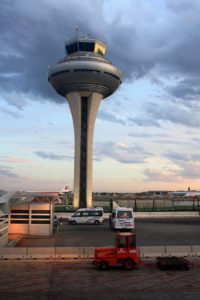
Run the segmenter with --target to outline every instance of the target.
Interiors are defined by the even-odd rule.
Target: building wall
[[[31,203],[19,204],[14,206],[10,209],[9,220],[9,233],[23,234],[32,235],[43,235],[48,236],[52,235],[53,222],[52,211],[52,204],[48,202],[33,202]]]
[[[51,224],[52,220],[51,215],[51,204],[49,203],[31,203],[30,206],[30,215],[31,219],[29,225],[29,234],[32,235],[48,235],[48,236],[52,234],[51,231]]]

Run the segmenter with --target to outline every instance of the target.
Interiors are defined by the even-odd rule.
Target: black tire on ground
[[[165,270],[166,267],[159,262],[157,262],[157,267],[161,270]]]
[[[95,220],[94,224],[97,225],[99,225],[99,221],[97,220]]]
[[[75,221],[76,220],[72,221],[72,225],[76,225],[78,223]]]
[[[134,260],[130,259],[132,258],[128,258],[123,261],[123,265],[124,269],[128,270],[132,270],[135,266],[135,264]]]
[[[99,265],[99,268],[102,270],[108,270],[109,266],[108,262],[106,261],[101,261]]]

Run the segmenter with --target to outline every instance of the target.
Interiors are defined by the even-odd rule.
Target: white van
[[[103,209],[102,207],[98,207],[96,208],[82,208],[77,210],[73,215],[68,218],[68,223],[71,224],[75,225],[76,224],[93,224],[98,225],[103,223],[104,219]]]
[[[109,218],[110,226],[112,229],[119,230],[133,230],[134,228],[134,223],[133,208],[119,207],[114,209]]]

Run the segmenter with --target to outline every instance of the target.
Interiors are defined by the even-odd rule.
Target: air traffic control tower
[[[98,109],[102,99],[108,97],[117,89],[121,82],[122,74],[111,62],[104,58],[106,49],[106,45],[100,41],[87,36],[83,37],[76,36],[76,38],[65,43],[66,57],[57,63],[49,72],[48,80],[56,92],[67,99],[70,107],[73,120],[75,136],[75,152],[74,175],[74,192],[73,205],[75,208],[82,207],[92,207],[92,173],[93,135],[95,122]]]

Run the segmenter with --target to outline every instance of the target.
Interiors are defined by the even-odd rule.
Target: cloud
[[[128,117],[128,120],[129,124],[134,124],[138,126],[139,126],[143,127],[141,126],[147,127],[145,126],[149,127],[150,126],[161,127],[159,123],[159,122],[152,118],[148,116],[142,116],[142,115],[139,117],[132,118],[134,117]]]
[[[74,158],[71,156],[59,155],[49,152],[40,151],[36,151],[35,154],[41,158],[45,159],[56,160],[70,160]]]
[[[11,171],[11,168],[3,166],[0,166],[0,177],[4,177],[15,178],[19,178],[19,176],[15,173]]]
[[[191,180],[200,178],[200,154],[182,153],[170,150],[162,155],[168,159],[174,164],[178,167],[177,168],[171,169],[161,170],[153,168],[146,168],[144,171],[144,175],[147,176],[147,181],[152,181],[171,182],[182,183],[187,180]]]
[[[200,178],[200,161],[196,162],[182,163],[181,166],[183,168],[179,173],[182,177],[186,178],[190,178],[192,179],[196,178]]]
[[[144,163],[148,157],[152,156],[150,152],[146,152],[142,147],[133,145],[133,146],[121,143],[114,143],[110,141],[108,142],[95,144],[94,150],[94,154],[95,158],[100,160],[101,158],[106,157],[117,161],[121,163],[127,164]]]
[[[199,137],[195,137],[191,139],[193,141],[197,143],[200,143],[200,138]]]
[[[168,101],[167,105],[156,104],[150,102],[146,104],[144,109],[148,115],[149,113],[149,117],[156,122],[156,120],[159,121],[170,121],[171,123],[180,124],[185,126],[196,127],[200,127],[200,124],[199,113],[191,110],[188,108],[184,106],[179,103],[173,103],[169,101]]]
[[[179,84],[168,87],[168,92],[179,98],[185,99],[199,97],[200,83],[200,64],[199,57],[200,39],[199,22],[200,3],[196,1],[165,0],[160,4],[156,1],[149,2],[137,0],[133,3],[127,0],[125,3],[113,1],[97,1],[87,0],[83,2],[79,0],[67,1],[58,0],[55,5],[54,1],[42,0],[39,7],[34,0],[26,1],[15,0],[13,4],[6,0],[1,0],[0,7],[0,26],[1,40],[0,63],[1,94],[4,95],[4,99],[12,105],[17,105],[8,94],[13,93],[20,93],[26,95],[33,95],[34,100],[64,102],[65,99],[57,95],[49,85],[47,81],[47,65],[53,65],[64,56],[64,41],[73,37],[75,24],[79,24],[80,35],[88,32],[108,43],[107,57],[122,70],[124,80],[132,80],[143,77],[154,71],[154,83],[159,84],[161,78],[171,78],[176,75],[179,79]],[[140,120],[136,118],[134,122],[141,124]],[[192,75],[194,84],[190,85]]]
[[[142,133],[129,133],[128,136],[139,138],[142,138],[140,137],[144,138],[148,138],[159,137],[163,137],[163,134],[156,134]],[[167,136],[166,134],[165,137]]]
[[[191,75],[191,78],[182,80],[179,82],[174,86],[173,86],[166,88],[166,91],[171,95],[177,98],[184,100],[200,100],[200,86],[199,79],[200,81],[200,76],[198,76],[194,78],[193,79]]]
[[[18,113],[18,112],[10,110],[11,109],[5,108],[2,107],[1,109],[1,113],[2,112],[8,115],[9,115],[14,118],[18,119],[21,118],[21,114]]]
[[[181,182],[181,177],[176,175],[175,173],[167,171],[161,171],[157,169],[148,169],[148,168],[143,171],[144,175],[148,177],[147,178],[146,181],[150,181],[165,182]]]
[[[116,123],[118,123],[122,125],[126,125],[126,122],[123,120],[117,117],[113,114],[102,110],[101,109],[98,113],[97,117],[100,119],[105,120],[109,122]]]
[[[196,154],[180,153],[172,151],[168,151],[167,153],[164,153],[164,157],[168,158],[169,159],[180,168],[179,169],[177,172],[177,176],[180,176],[184,178],[200,178],[200,154]]]
[[[200,161],[200,154],[191,154],[175,152],[170,150],[171,151],[169,151],[163,155],[165,156],[165,157],[170,159],[173,160],[178,161],[176,160],[181,161],[186,161],[184,162],[191,161]]]
[[[165,139],[165,137],[166,137],[163,133],[163,137],[164,139],[160,140],[156,140],[152,141],[153,143],[162,144],[167,144],[182,145],[187,145],[188,143],[188,141],[182,142],[183,141],[173,140]]]
[[[30,160],[25,158],[21,158],[13,156],[1,156],[0,159],[1,162],[17,163],[29,163],[32,161]]]

